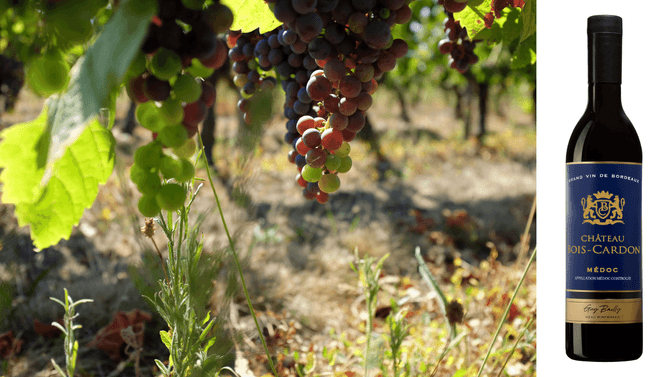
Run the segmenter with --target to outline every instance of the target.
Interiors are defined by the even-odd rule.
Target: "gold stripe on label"
[[[586,164],[621,164],[638,165],[642,165],[642,163],[634,162],[627,162],[607,161],[587,161],[583,162],[572,162],[566,163],[567,165]]]
[[[568,298],[566,301],[566,322],[575,323],[607,324],[624,323],[635,323],[642,322],[642,298],[624,299],[576,299]]]

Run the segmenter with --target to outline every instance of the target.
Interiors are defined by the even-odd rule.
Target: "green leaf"
[[[61,157],[48,166],[43,163],[46,154],[42,144],[47,126],[45,113],[36,120],[29,123],[12,126],[0,134],[4,139],[0,146],[0,164],[4,169],[0,177],[4,185],[5,193],[4,202],[16,204],[15,213],[20,226],[30,225],[32,237],[37,248],[41,249],[55,244],[62,238],[69,238],[73,225],[77,224],[85,209],[93,203],[98,191],[98,185],[105,182],[113,170],[114,156],[114,139],[111,132],[94,120],[73,143],[66,147]],[[25,152],[12,155],[11,152],[25,148]],[[21,187],[25,189],[25,194],[15,194]]]
[[[429,270],[421,254],[419,246],[417,246],[415,250],[415,255],[417,260],[419,264],[419,271],[422,277],[429,285],[433,291],[437,293],[438,299],[438,303],[443,314],[447,318],[447,314],[446,307],[448,306],[448,302],[444,294],[434,277]]]
[[[164,375],[168,375],[169,373],[169,371],[167,367],[160,361],[156,359],[154,361],[156,365],[161,371]]]
[[[495,20],[491,28],[491,38],[508,45],[513,42],[517,42],[523,31],[523,25],[521,19],[521,8],[504,8],[501,13],[501,17],[496,19]]]
[[[3,184],[3,201],[16,205],[16,215],[20,225],[30,225],[32,237],[37,248],[41,249],[55,244],[62,238],[69,239],[73,225],[77,224],[85,209],[93,203],[98,191],[98,184],[104,183],[112,172],[114,157],[114,140],[112,134],[96,120],[102,109],[111,109],[110,124],[112,124],[116,98],[126,70],[141,45],[152,16],[157,10],[156,0],[125,0],[85,56],[79,59],[71,71],[70,85],[64,94],[51,97],[45,104],[42,114],[32,122],[12,126],[0,133],[0,168],[4,168],[0,177]]]
[[[520,43],[514,52],[511,58],[511,69],[518,69],[523,67],[529,64],[535,64],[536,60],[535,43],[535,35],[534,35]]]
[[[216,341],[216,337],[211,337],[202,348],[202,352],[205,353],[214,345]]]
[[[454,17],[456,21],[459,21],[461,26],[467,28],[469,38],[473,40],[476,34],[485,29],[485,23],[484,18],[487,13],[491,12],[491,0],[477,0],[469,2],[467,7],[461,12],[454,13]]]
[[[522,42],[532,35],[536,33],[536,7],[535,9],[536,1],[534,0],[527,0],[521,13],[521,17],[523,26],[523,31],[521,37],[521,42]]]
[[[160,337],[163,343],[167,348],[169,351],[171,348],[172,340],[168,332],[161,330],[160,333]]]
[[[250,32],[258,28],[260,33],[264,33],[273,30],[283,24],[275,18],[274,14],[263,0],[225,0],[224,2],[232,11],[234,15],[234,20],[230,30],[240,30],[243,32]]]
[[[456,371],[453,377],[463,377],[467,375],[467,369],[461,369],[457,371]]]
[[[76,363],[78,351],[79,343],[75,340],[73,345],[72,352],[70,356],[70,363],[68,366],[69,375],[74,377],[75,368],[76,370]]]
[[[54,367],[62,377],[68,377],[67,375],[60,367],[55,361],[56,360],[51,359],[52,364]]]

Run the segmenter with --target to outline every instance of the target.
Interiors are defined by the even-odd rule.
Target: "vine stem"
[[[231,236],[222,210],[220,201],[212,180],[208,162],[205,162],[205,167],[207,174],[217,205],[218,210],[228,239],[231,250],[240,278],[241,283],[248,306],[252,316],[260,338],[266,353],[270,366],[275,377],[278,377],[277,372],[264,336],[255,313],[248,291],[245,281],[242,268]],[[201,146],[204,145],[201,136],[199,128],[198,131],[198,138]]]
[[[480,368],[478,372],[477,377],[481,376],[484,368],[489,357],[496,340],[506,319],[507,318],[514,300],[520,288],[523,283],[533,261],[536,255],[537,247],[536,247],[531,255],[523,273],[523,274],[516,287],[504,313],[501,318],[497,329],[491,341],[490,345]]]

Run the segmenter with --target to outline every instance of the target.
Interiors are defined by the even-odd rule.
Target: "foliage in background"
[[[470,80],[480,83],[495,85],[511,86],[524,82],[535,85],[535,0],[529,0],[523,8],[503,8],[499,18],[495,19],[490,29],[484,27],[484,17],[491,8],[491,0],[476,1],[454,16],[468,32],[470,40],[482,40],[476,46],[474,51],[479,58],[479,62],[471,66],[465,75],[449,67],[450,57],[439,52],[438,42],[445,37],[444,22],[447,16],[442,5],[437,4],[434,0],[418,0],[411,3],[412,19],[409,23],[396,26],[393,30],[393,37],[405,40],[408,44],[409,52],[406,58],[398,61],[397,68],[386,74],[385,83],[397,93],[409,93],[414,103],[418,100],[421,92],[426,88],[434,88],[448,90],[467,86]],[[479,30],[477,34],[472,34],[471,30]]]

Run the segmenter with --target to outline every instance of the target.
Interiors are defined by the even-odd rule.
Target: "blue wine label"
[[[567,169],[567,264],[566,321],[574,323],[633,323],[642,321],[642,251],[641,240],[641,199],[642,165],[637,163],[604,162],[568,163]]]

